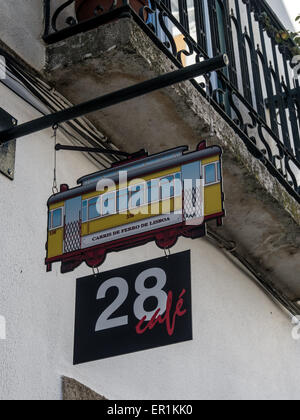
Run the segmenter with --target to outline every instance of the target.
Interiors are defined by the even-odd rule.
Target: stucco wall
[[[206,240],[199,240],[193,243],[187,240],[181,240],[172,253],[191,248],[192,252],[193,318],[194,328],[194,341],[91,363],[73,368],[68,364],[67,356],[72,346],[72,331],[67,327],[73,323],[73,312],[65,308],[63,316],[66,321],[63,342],[65,357],[61,367],[65,374],[76,379],[110,399],[196,399],[299,398],[299,343],[292,340],[290,321],[263,293],[255,284],[218,250],[208,244]],[[135,252],[130,251],[108,258],[103,270],[128,264],[154,257],[161,256],[162,252],[149,244]]]
[[[2,0],[0,7],[0,39],[28,63],[37,69],[41,69],[44,65],[45,53],[45,47],[41,38],[43,34],[43,0]]]
[[[61,398],[61,382],[58,364],[62,354],[60,339],[65,322],[61,308],[63,301],[71,309],[73,305],[73,276],[60,276],[57,271],[46,275],[44,265],[47,224],[47,200],[52,193],[54,139],[52,137],[52,130],[48,130],[18,141],[17,149],[15,182],[13,182],[0,175],[0,212],[1,216],[0,229],[0,314],[6,317],[7,325],[7,341],[0,341],[0,398]],[[96,169],[89,161],[79,154],[60,152],[58,159],[58,180],[74,185],[78,177]],[[0,106],[17,118],[20,123],[40,116],[12,93],[0,85]],[[58,141],[65,142],[62,137]],[[82,275],[87,270],[81,270]],[[68,328],[72,329],[72,323]]]

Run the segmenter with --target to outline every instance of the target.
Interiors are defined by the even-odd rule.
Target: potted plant
[[[121,7],[123,4],[123,0],[117,0],[116,2],[113,0],[75,0],[75,7],[78,23],[92,18],[99,15],[109,12],[113,8]],[[130,0],[129,2],[131,6],[139,16],[140,15],[146,22],[148,18],[148,12],[144,8],[149,6],[149,0]]]

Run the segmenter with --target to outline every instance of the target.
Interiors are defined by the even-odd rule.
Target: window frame
[[[218,184],[220,183],[222,178],[220,161],[216,161],[203,165],[202,164],[203,171],[203,175],[205,183],[205,186],[209,186]],[[215,181],[213,182],[208,183],[206,180],[206,167],[214,165],[215,173]],[[218,166],[219,164],[220,170],[219,172]],[[220,178],[219,176],[220,174]]]
[[[84,219],[84,204],[86,201],[86,221],[83,220],[83,223],[87,223],[93,221],[103,218],[108,217],[126,212],[147,206],[164,201],[176,198],[182,196],[182,191],[177,195],[175,185],[176,176],[179,175],[182,182],[182,175],[181,171],[179,171],[162,177],[153,178],[145,182],[129,186],[125,188],[117,189],[113,191],[105,193],[95,197],[92,197],[88,199],[82,200],[82,219]],[[100,206],[102,211],[103,201],[103,196],[107,195],[110,194],[114,194],[115,212],[111,214],[100,215],[94,218],[90,218],[89,215],[90,201],[97,199],[98,201],[100,198]],[[141,206],[129,207],[129,193],[131,188],[135,188],[139,187],[140,185],[144,190],[144,202]],[[172,186],[174,193],[174,195],[168,198],[162,199],[162,183],[161,181],[167,178],[172,178]],[[159,199],[154,201],[149,200],[149,190],[151,190],[151,183],[156,180],[159,193]],[[127,208],[120,210],[119,205],[119,199],[120,193],[125,191],[127,192]]]
[[[149,205],[148,201],[147,192],[148,190],[147,185],[148,185],[146,181],[145,182],[137,184],[130,186],[129,185],[127,189],[128,193],[128,211],[138,209]],[[142,205],[133,207],[129,207],[129,194],[130,188],[138,187],[139,186],[143,186],[144,188],[144,202]]]
[[[93,197],[87,200],[87,219],[88,223],[90,221],[96,220],[102,217],[98,212],[98,216],[93,218],[90,218],[89,213],[90,205],[90,201],[97,199],[96,200],[96,205],[97,207],[97,202],[100,198],[101,202],[101,209],[102,207],[102,203],[101,196],[96,196],[98,197]]]
[[[159,178],[154,178],[150,180],[148,180],[146,184],[147,186],[147,198],[148,206],[153,204],[160,203],[161,199],[160,192],[160,178],[158,177]],[[152,190],[152,185],[151,185],[153,181],[155,181],[157,182],[158,196],[158,200],[151,200],[151,193],[150,196],[150,202],[149,199],[149,189]]]
[[[100,218],[103,218],[108,217],[119,214],[117,210],[117,194],[118,190],[116,188],[116,190],[108,192],[103,193],[105,194],[100,195],[101,203],[101,213]],[[103,208],[103,197],[110,194],[114,194],[114,213],[106,214],[102,214]]]
[[[160,201],[163,201],[177,198],[182,196],[182,189],[180,193],[180,194],[177,195],[175,185],[176,175],[180,174],[180,180],[182,183],[182,175],[181,171],[179,171],[165,176],[160,178],[159,181],[160,199]],[[173,195],[167,198],[162,199],[162,185],[161,181],[172,176],[173,179],[172,184],[173,184],[172,186],[174,193]]]
[[[170,174],[170,175],[165,176],[161,178],[160,179],[160,201],[164,201],[173,199],[174,197],[175,199],[175,176],[174,174]],[[171,184],[171,190],[173,187],[173,190],[174,194],[169,196],[170,197],[163,198],[163,185],[166,184],[167,184],[167,182],[163,183],[162,181],[167,179],[168,178],[172,178],[172,179],[171,183],[168,180],[168,184]]]
[[[53,231],[62,228],[64,225],[64,206],[61,206],[49,211],[49,222],[48,220],[49,227],[48,231]],[[55,211],[59,211],[57,210],[61,210],[61,223],[59,226],[55,227],[53,227],[53,215]]]
[[[174,174],[174,197],[172,198],[176,198],[184,196],[183,195],[183,180],[182,171],[180,171],[175,173]],[[180,175],[181,189],[180,193],[178,194],[176,194],[176,176],[179,175]]]
[[[118,189],[114,191],[105,193],[101,195],[94,197],[89,198],[82,201],[82,211],[83,209],[83,203],[87,201],[87,208],[86,212],[87,220],[82,223],[86,223],[94,221],[103,218],[111,216],[118,214],[117,207],[117,198],[116,200]],[[92,218],[89,216],[90,202],[91,201],[96,199],[97,201],[100,200],[100,204],[101,210],[102,212],[103,200],[103,196],[108,194],[114,194],[115,209],[114,213],[108,214],[103,215],[98,213],[97,217]],[[82,213],[83,215],[83,210]]]
[[[116,214],[120,214],[124,212],[128,212],[129,208],[128,191],[128,186],[127,188],[123,188],[116,190]],[[126,191],[127,203],[126,209],[124,209],[120,210],[119,202],[120,194],[121,193],[123,192]]]

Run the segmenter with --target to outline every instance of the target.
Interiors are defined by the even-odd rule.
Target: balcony
[[[300,173],[300,86],[292,64],[295,45],[289,41],[278,44],[276,34],[285,28],[264,0],[200,0],[162,1],[152,0],[139,10],[131,6],[131,1],[112,1],[108,11],[101,0],[90,19],[78,21],[74,11],[75,0],[57,1],[44,0],[45,14],[45,34],[47,63],[44,75],[51,84],[70,101],[77,103],[195,62],[226,52],[231,60],[229,68],[140,99],[90,115],[89,120],[121,149],[132,152],[145,147],[154,152],[184,144],[194,148],[199,141],[205,139],[211,144],[218,144],[224,148],[224,177],[228,217],[223,228],[217,231],[210,225],[210,235],[232,253],[238,252],[250,267],[259,267],[258,277],[266,279],[265,286],[277,289],[279,298],[287,298],[292,306],[300,297],[299,271]]]
[[[212,74],[205,84],[201,81],[192,81],[201,94],[207,97],[213,106],[239,135],[251,153],[265,164],[269,170],[299,202],[299,175],[300,145],[299,122],[300,93],[299,80],[294,79],[291,64],[293,46],[289,43],[278,45],[275,39],[275,30],[279,31],[284,29],[265,1],[254,0],[248,1],[235,0],[235,9],[229,9],[229,1],[210,0],[212,7],[209,11],[209,23],[206,22],[205,1],[151,1],[151,8],[145,7],[148,17],[146,22],[140,18],[130,6],[128,1],[123,1],[123,7],[115,7],[113,1],[109,13],[102,13],[101,2],[95,15],[100,11],[100,16],[78,23],[74,15],[66,17],[66,11],[76,0],[64,2],[57,10],[51,11],[50,0],[45,0],[46,22],[44,41],[49,44],[64,40],[77,34],[100,26],[119,18],[132,18],[161,50],[177,67],[226,52],[229,56],[231,63],[229,71]],[[70,26],[63,28],[58,26],[63,19]],[[172,15],[172,6],[175,11]]]

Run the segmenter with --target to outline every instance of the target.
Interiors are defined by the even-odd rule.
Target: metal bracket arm
[[[139,151],[132,154],[125,152],[121,152],[123,151],[109,149],[99,148],[84,147],[78,146],[70,146],[58,144],[55,146],[55,150],[58,151],[64,150],[65,151],[74,151],[78,152],[95,153],[111,155],[117,156],[124,157],[128,159],[133,158],[143,157],[147,155],[147,151],[143,149]]]
[[[14,139],[20,138],[51,127],[55,125],[63,123],[103,109],[150,93],[184,81],[193,79],[199,76],[204,75],[210,72],[218,70],[229,65],[229,61],[227,55],[225,54],[166,74],[155,78],[126,88],[69,108],[37,119],[8,129],[0,131],[0,145]]]

